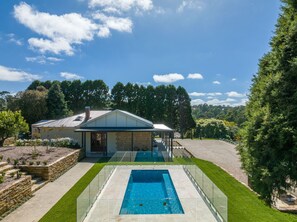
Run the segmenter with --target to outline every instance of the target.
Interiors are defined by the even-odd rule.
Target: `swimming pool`
[[[135,162],[165,162],[164,158],[161,152],[156,151],[150,152],[152,151],[138,151],[135,158]]]
[[[184,212],[171,179],[170,175],[168,170],[132,170],[130,176],[128,184],[126,190],[123,202],[121,207],[120,214],[184,214]]]

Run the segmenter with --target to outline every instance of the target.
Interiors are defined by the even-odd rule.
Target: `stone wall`
[[[151,133],[149,132],[134,132],[133,135],[134,139],[133,141],[134,151],[142,150],[144,151],[148,150],[149,152],[151,149],[152,144],[150,143],[152,142]]]
[[[60,176],[77,163],[80,159],[84,157],[84,151],[82,148],[71,153],[66,156],[61,158],[50,164],[45,166],[38,166],[32,165],[34,166],[26,165],[21,165],[20,168],[22,171],[26,171],[30,174],[35,175],[39,177],[41,177],[45,180],[47,180],[52,181],[56,179]]]
[[[130,132],[117,132],[116,135],[116,145],[117,151],[131,151],[132,145],[132,133]]]
[[[143,150],[143,151],[147,150],[151,150],[151,145],[152,147],[151,141],[152,143],[151,133],[149,132],[133,132],[133,151],[139,151]],[[117,151],[131,151],[132,149],[132,133],[130,132],[117,132],[116,135],[116,145]]]
[[[15,207],[20,204],[25,200],[32,195],[31,188],[31,176],[28,176],[20,178],[0,191],[0,215]]]

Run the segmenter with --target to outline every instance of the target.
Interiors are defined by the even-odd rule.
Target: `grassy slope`
[[[224,171],[220,168],[210,162],[196,159],[194,161],[214,183],[228,196],[228,218],[230,222],[235,222],[239,221],[248,222],[285,222],[289,222],[297,221],[297,216],[288,214],[282,213],[265,205],[264,202],[259,199],[256,194],[255,194]]]
[[[245,222],[297,222],[297,216],[281,213],[267,206],[252,192],[220,168],[209,162],[196,159],[194,161],[207,175],[228,197],[228,212],[229,222],[236,222],[240,221]],[[59,200],[59,202],[39,221],[44,222],[53,222],[51,221],[60,222],[76,222],[76,199],[89,183],[102,168],[106,163],[97,163]],[[174,162],[183,164],[183,161],[178,159]]]

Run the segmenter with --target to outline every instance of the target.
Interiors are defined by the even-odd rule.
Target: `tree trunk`
[[[3,146],[5,139],[1,138],[0,141],[0,147],[4,147]]]

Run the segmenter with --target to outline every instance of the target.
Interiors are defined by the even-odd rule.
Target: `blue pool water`
[[[164,157],[163,157],[161,152],[157,152],[153,151],[154,152],[148,151],[138,151],[135,158],[135,162],[164,162]]]
[[[131,173],[122,205],[121,207],[120,214],[183,214],[184,212],[168,171],[169,170],[132,170]]]

